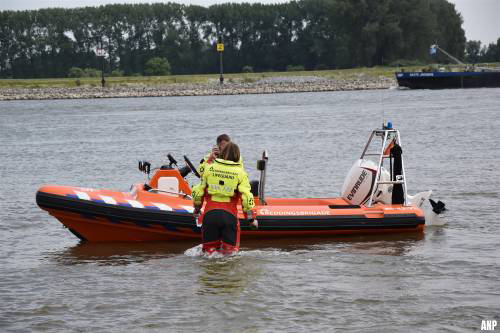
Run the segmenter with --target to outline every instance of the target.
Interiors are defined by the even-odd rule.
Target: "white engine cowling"
[[[353,205],[365,204],[369,200],[374,184],[377,171],[377,164],[370,160],[358,159],[351,168],[345,180],[341,190],[341,197]],[[380,184],[373,198],[373,202],[381,202],[389,205],[392,201],[392,189],[393,185],[385,184]],[[386,181],[390,180],[390,175],[388,171],[382,168],[380,177],[380,181]]]

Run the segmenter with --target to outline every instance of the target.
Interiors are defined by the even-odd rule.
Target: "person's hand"
[[[256,218],[254,218],[254,216],[253,211],[250,210],[246,212],[247,216],[247,220],[249,221],[253,219],[253,221],[248,223],[252,229],[257,229],[258,227],[258,222]]]
[[[201,206],[199,205],[195,205],[194,208],[193,214],[195,221],[195,223],[197,227],[201,227],[201,221],[199,221],[199,219],[201,211]]]
[[[216,145],[212,148],[211,157],[213,159],[214,159],[218,157],[220,152],[219,149],[220,148]]]
[[[193,214],[199,216],[201,211],[201,205],[194,205],[194,209]]]

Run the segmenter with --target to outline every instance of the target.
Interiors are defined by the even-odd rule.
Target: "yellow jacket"
[[[200,162],[199,166],[198,166],[197,170],[200,175],[200,177],[203,177],[203,174],[207,165],[211,164],[213,161],[210,163],[208,163],[208,161],[211,155],[211,153],[209,153],[205,155],[205,156]],[[240,157],[239,163],[240,163],[242,168],[244,169],[243,159]]]
[[[238,191],[241,195],[243,210],[246,211],[251,210],[254,206],[254,201],[247,175],[243,167],[242,162],[235,162],[217,158],[211,163],[205,165],[201,179],[201,183],[195,186],[192,191],[193,200],[195,205],[200,205],[206,190],[211,197],[211,200],[217,202],[231,202],[231,199],[236,195],[235,192]]]

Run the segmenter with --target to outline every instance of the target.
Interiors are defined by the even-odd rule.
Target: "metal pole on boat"
[[[360,159],[363,159],[365,155],[367,150],[368,150],[368,146],[369,147],[373,137],[375,135],[375,131],[372,131],[371,135],[361,155]]]
[[[384,137],[383,141],[380,155],[378,164],[377,171],[371,195],[367,205],[367,207],[372,207],[372,205],[373,197],[377,189],[380,179],[382,165],[383,157],[384,159],[384,154],[385,146],[387,141],[388,133],[389,130],[384,129],[383,131],[384,133]]]
[[[405,171],[404,160],[403,153],[401,156],[402,173],[403,179],[403,186],[404,202],[404,206],[408,206],[407,199],[407,187]],[[399,130],[396,130],[397,139],[399,147],[400,146],[402,146],[400,136]]]
[[[259,200],[261,204],[265,205],[267,204],[265,200],[265,191],[266,171],[267,167],[268,157],[267,151],[264,151],[262,155],[262,160],[258,161],[258,168],[261,172],[259,186]]]

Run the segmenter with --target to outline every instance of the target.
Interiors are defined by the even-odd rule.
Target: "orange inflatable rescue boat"
[[[438,214],[445,210],[443,202],[434,203],[430,198],[432,191],[422,192],[414,196],[408,196],[399,132],[389,123],[382,128],[373,131],[359,159],[353,165],[344,183],[340,198],[273,198],[265,196],[266,171],[269,160],[266,151],[257,163],[257,167],[260,172],[260,180],[251,182],[256,204],[255,211],[259,226],[257,230],[250,229],[250,221],[244,219],[240,208],[241,238],[304,237],[346,234],[376,234],[410,232],[423,232],[426,220],[439,218]],[[58,220],[81,240],[93,242],[121,241],[126,242],[185,240],[201,238],[201,228],[197,225],[193,212],[190,187],[185,178],[191,171],[197,176],[196,169],[185,155],[186,167],[179,168],[174,158],[168,154],[170,164],[152,170],[149,162],[139,162],[139,169],[148,175],[149,182],[134,184],[129,192],[53,185],[42,186],[38,191],[36,197],[37,204]],[[432,210],[423,210],[422,205],[429,198]],[[378,142],[379,147],[372,151],[373,147]]]

